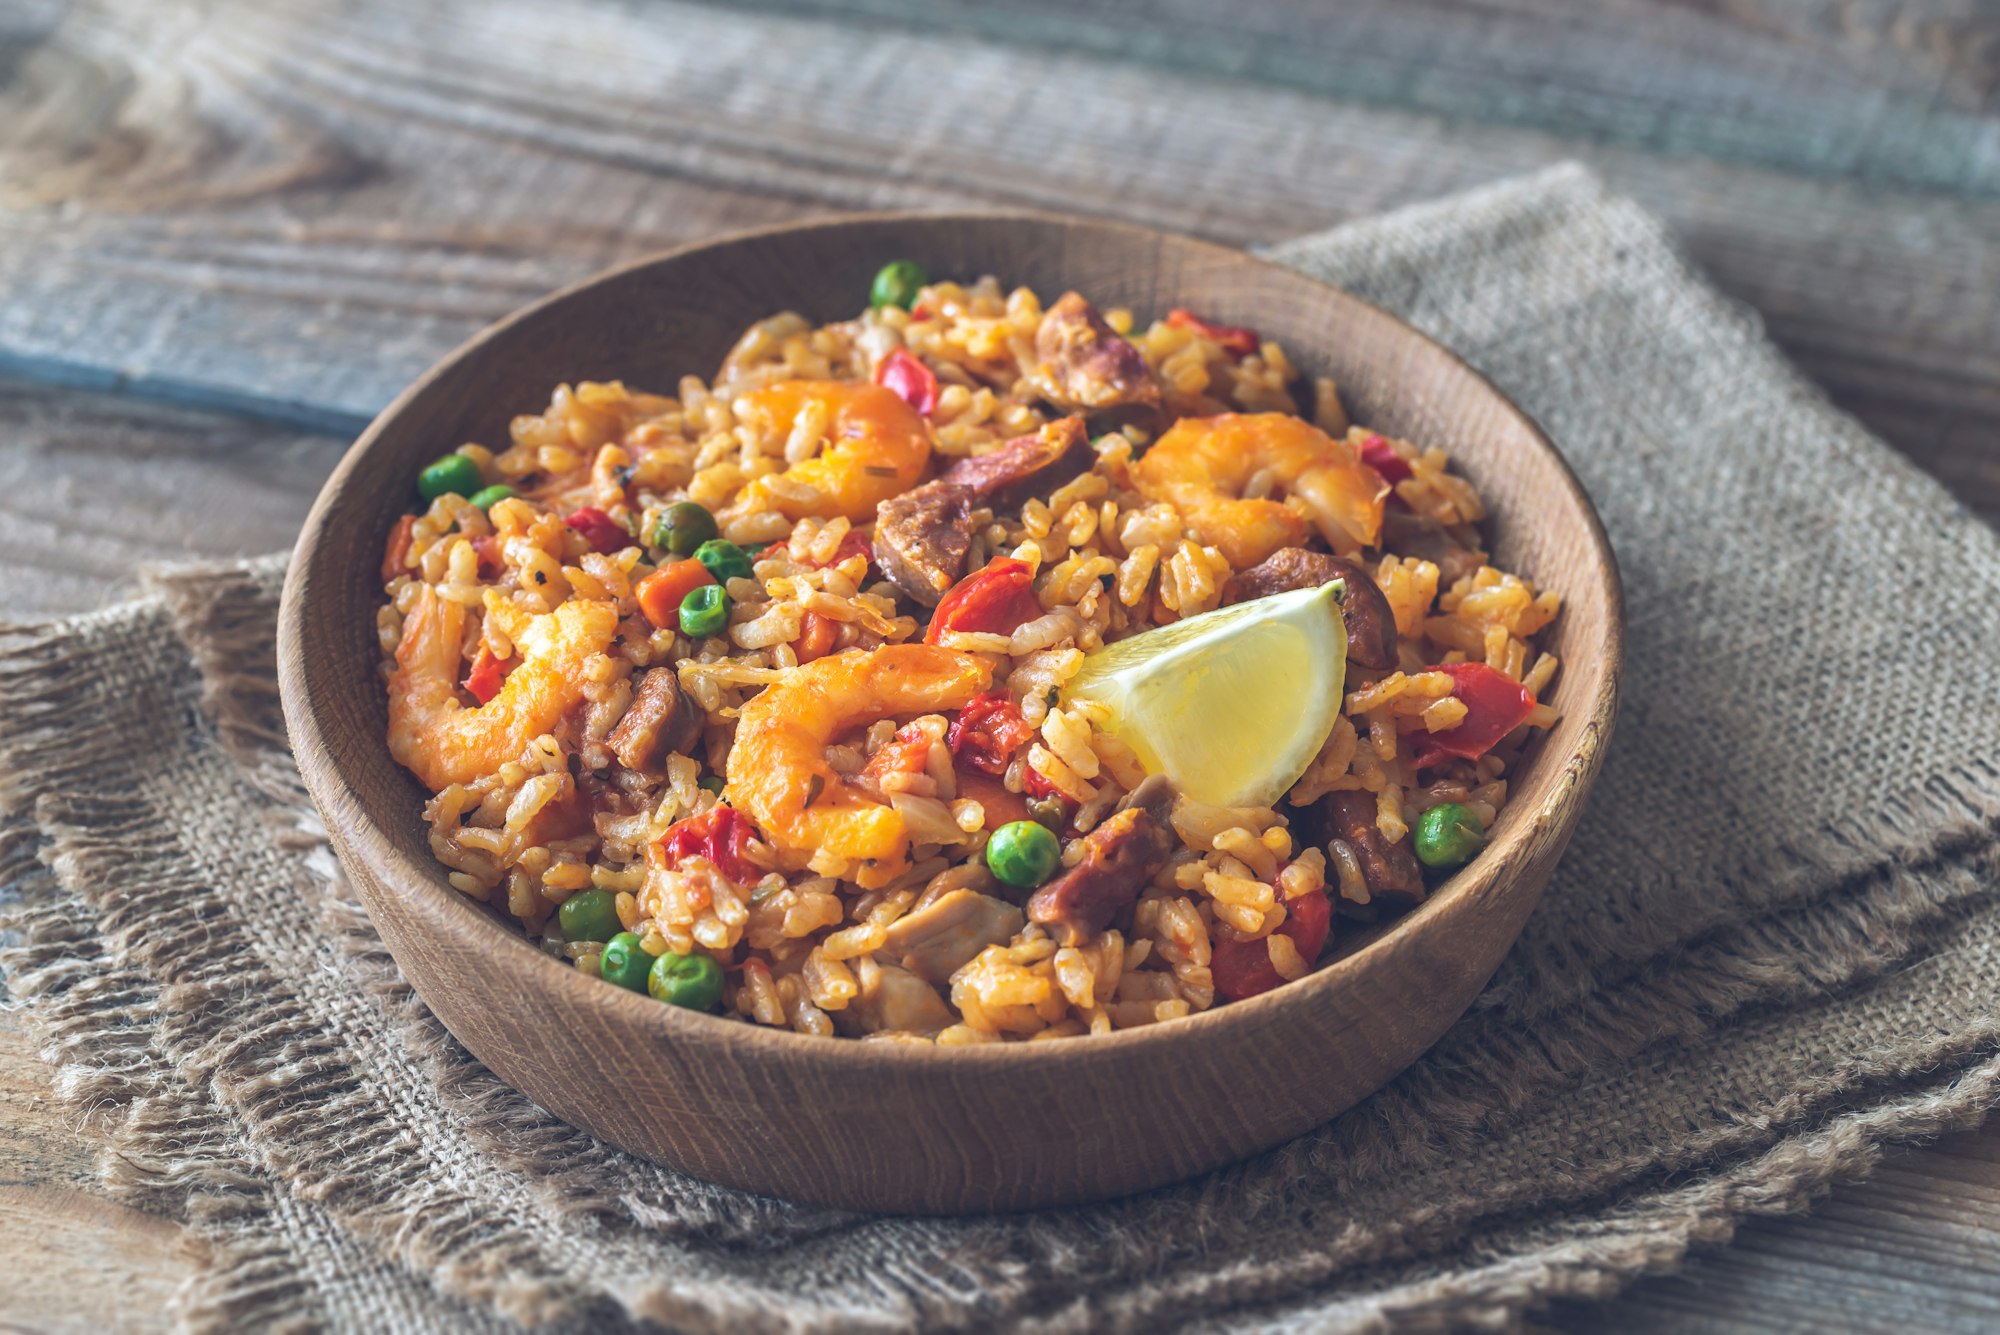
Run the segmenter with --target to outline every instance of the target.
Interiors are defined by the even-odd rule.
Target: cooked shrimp
[[[737,402],[737,416],[765,434],[783,433],[805,445],[821,441],[817,452],[782,472],[753,480],[719,517],[725,522],[742,515],[775,511],[789,519],[846,517],[858,523],[874,519],[877,504],[914,486],[930,461],[931,441],[926,420],[892,390],[866,382],[788,381],[746,394]]]
[[[405,623],[389,685],[389,742],[392,755],[434,792],[454,783],[469,783],[518,758],[531,741],[551,730],[562,716],[583,699],[584,664],[608,648],[619,626],[615,603],[609,601],[573,599],[510,632],[518,660],[496,696],[479,707],[467,707],[457,698],[465,609],[425,587]]]
[[[992,673],[986,662],[970,655],[923,644],[901,644],[866,652],[846,652],[802,665],[744,705],[726,768],[729,801],[752,817],[790,870],[804,869],[818,850],[847,860],[872,861],[866,880],[880,882],[902,867],[910,843],[902,815],[853,786],[827,762],[827,749],[839,736],[890,716],[942,712],[960,707],[986,690]]]
[[[1181,419],[1161,437],[1131,470],[1136,486],[1149,500],[1170,502],[1197,532],[1201,541],[1216,546],[1238,571],[1257,564],[1281,548],[1299,545],[1308,534],[1308,517],[1334,551],[1347,556],[1377,541],[1388,485],[1349,450],[1312,425],[1288,414],[1264,413]],[[1296,501],[1306,516],[1280,500],[1244,497],[1254,477],[1265,473],[1279,491]]]

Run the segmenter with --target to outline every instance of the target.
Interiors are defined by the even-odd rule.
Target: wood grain
[[[1597,516],[1568,468],[1533,423],[1457,357],[1374,307],[1276,264],[1160,232],[1052,218],[912,215],[777,228],[636,264],[550,298],[494,327],[430,371],[363,434],[328,482],[301,532],[279,616],[278,667],[289,735],[305,782],[377,930],[418,994],[473,1054],[537,1104],[617,1145],[713,1182],[843,1208],[953,1214],[1037,1208],[1102,1199],[1182,1179],[1293,1137],[1371,1093],[1431,1045],[1471,1002],[1515,938],[1567,842],[1604,755],[1622,670],[1623,606],[1615,564]],[[1563,613],[1543,646],[1566,665],[1549,698],[1562,716],[1510,775],[1509,801],[1477,858],[1379,938],[1289,986],[1173,1023],[1065,1043],[939,1046],[826,1042],[659,1005],[552,960],[449,886],[418,816],[424,796],[388,755],[375,626],[382,544],[439,439],[495,440],[551,379],[630,378],[647,366],[715,366],[747,325],[787,305],[819,321],[844,315],[886,255],[909,257],[934,274],[987,266],[1041,292],[1079,291],[1152,317],[1183,305],[1226,323],[1254,323],[1308,375],[1332,375],[1354,419],[1393,434],[1442,443],[1483,492],[1495,562],[1564,593]],[[897,1138],[854,1137],[849,1109],[865,1105],[904,1130]],[[1048,1109],[1061,1107],[1067,1135],[1047,1134]]]
[[[1455,78],[1470,65],[1518,90],[1494,113],[1449,120],[1417,101],[1246,82],[1108,57],[996,47],[967,36],[680,5],[633,11],[608,1],[270,4],[57,7],[6,35],[13,76],[0,85],[0,364],[353,429],[446,348],[534,295],[619,260],[739,226],[837,209],[988,204],[1055,208],[1136,220],[1235,243],[1269,241],[1577,155],[1672,221],[1690,252],[1726,290],[1750,302],[1808,375],[1919,463],[1953,474],[1976,509],[2000,515],[2000,473],[1958,448],[2000,434],[2000,208],[1993,192],[1991,45],[1976,20],[1920,9],[1876,17],[1741,6],[1690,18],[1661,3],[1619,7],[1650,36],[1616,64],[1589,63],[1605,31],[1584,2],[1520,4],[1487,22],[1377,5],[1312,29],[1299,47],[1368,41],[1407,67],[1424,24],[1442,24]],[[1909,139],[1960,146],[1922,170],[1964,178],[1957,194],[1840,174],[1842,144],[1892,166],[1924,155],[1873,150]],[[1570,85],[1604,83],[1602,116],[1644,131],[1560,137],[1548,131],[1578,90],[1538,108],[1515,105],[1559,66]],[[1825,141],[1818,166],[1761,144],[1774,132],[1739,106],[1762,80],[1802,101],[1784,134]],[[1292,7],[1272,0],[1244,11],[1266,48],[1290,34]],[[1751,147],[1722,161],[1693,154],[1723,134]],[[1183,51],[1215,45],[1200,27],[1157,39]],[[1576,43],[1539,40],[1575,27]]]
[[[149,563],[284,549],[291,542],[318,486],[345,446],[343,440],[274,430],[271,426],[114,394],[76,392],[0,377],[0,420],[5,422],[6,447],[0,450],[0,566],[11,572],[7,615],[17,617],[75,611],[133,594],[138,568]]]
[[[0,1326],[17,1322],[37,1330],[78,1332],[163,1327],[167,1305],[193,1263],[180,1225],[113,1202],[92,1189],[99,1146],[95,1136],[75,1127],[54,1099],[48,1074],[18,1016],[0,1009],[0,1255],[6,1261],[6,1281],[0,1288]]]
[[[1044,52],[1081,52],[1151,68],[1301,90],[1359,103],[1559,133],[1563,136],[1877,184],[1990,195],[2000,193],[1994,54],[2000,15],[1944,0],[1861,6],[1830,0],[1764,0],[1685,4],[1646,0],[1606,5],[1563,0],[1503,0],[1475,7],[1446,0],[1351,0],[1335,7],[1296,0],[1145,0],[1079,5],[1061,0],[763,0],[765,10],[872,22],[878,32],[928,31],[964,34]]]
[[[1990,517],[2000,517],[2000,325],[1991,157],[1948,160],[1990,132],[1996,98],[1993,10],[1977,3],[1796,3],[1792,0],[1495,0],[1470,10],[1428,0],[1309,8],[1285,0],[1165,1],[1143,32],[1097,20],[1103,8],[996,0],[956,7],[921,40],[891,27],[932,22],[916,0],[868,0],[780,29],[809,78],[779,85],[739,7],[683,23],[680,9],[518,1],[441,7],[431,23],[360,2],[330,16],[291,6],[157,4],[108,8],[14,0],[0,24],[0,361],[95,384],[118,383],[350,430],[416,369],[483,320],[604,263],[715,231],[839,206],[1040,202],[1259,242],[1576,154],[1674,221],[1695,259],[1763,314],[1775,338],[1829,393]],[[2000,1127],[1894,1157],[1871,1183],[1839,1188],[1813,1217],[1745,1223],[1734,1246],[1702,1252],[1681,1275],[1638,1282],[1612,1305],[1568,1305],[1545,1320],[1562,1330],[1991,1329]],[[36,1180],[0,1214],[0,1257],[33,1257],[0,1286],[0,1322],[38,1329],[158,1327],[168,1254],[113,1206],[54,1249],[42,1245],[87,1160],[0,1012],[0,1175]],[[40,522],[33,485],[48,467],[45,437],[9,418],[0,430],[6,486],[0,550],[73,573],[67,583],[10,581],[0,616],[97,606],[129,578],[98,535]],[[1098,57],[1040,60],[988,110],[949,100],[967,71],[991,73],[999,56],[963,60],[986,13],[1019,67],[1055,21],[1098,22]],[[117,422],[96,458],[139,492],[163,457],[144,438],[150,405],[60,391],[41,396],[52,419]],[[272,547],[235,469],[200,466],[179,496],[204,496],[199,551]],[[1926,88],[1953,125],[1904,163],[1875,149],[1872,117],[1921,125]],[[246,457],[257,433],[224,415],[191,414],[168,459],[209,433]],[[924,93],[946,97],[947,122],[912,136]],[[1570,43],[1566,29],[1582,24],[1592,37],[1645,34],[1609,51]],[[1719,87],[1755,99],[1759,80],[1775,91],[1750,118]],[[960,171],[969,145],[997,159],[997,173]],[[1438,79],[1433,42],[1462,56]]]

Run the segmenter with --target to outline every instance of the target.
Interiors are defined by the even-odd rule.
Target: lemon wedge
[[[1341,612],[1344,585],[1335,583],[1259,598],[1128,637],[1089,655],[1062,692],[1069,700],[1096,702],[1111,715],[1102,726],[1133,749],[1149,773],[1163,774],[1179,792],[1196,801],[1219,806],[1271,806],[1298,780],[1323,746],[1336,721],[1342,701],[1346,638]]]

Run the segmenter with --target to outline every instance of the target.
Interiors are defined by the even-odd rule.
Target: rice
[[[711,381],[685,375],[668,395],[591,380],[555,387],[543,412],[513,418],[505,441],[458,445],[486,482],[518,493],[482,509],[449,491],[402,520],[386,552],[375,629],[392,689],[409,690],[426,636],[455,625],[424,709],[528,710],[501,682],[538,666],[561,608],[605,607],[605,639],[548,686],[562,706],[498,731],[497,749],[480,750],[455,732],[390,738],[405,762],[444,774],[424,808],[430,846],[457,891],[510,914],[545,951],[595,972],[603,943],[565,937],[563,904],[601,901],[650,956],[705,954],[722,969],[721,1014],[814,1036],[927,1037],[944,1044],[1072,1038],[1167,1021],[1221,1005],[1251,969],[1269,985],[1304,977],[1321,959],[1324,914],[1367,919],[1408,900],[1369,883],[1380,847],[1405,848],[1425,811],[1455,801],[1488,825],[1500,815],[1526,734],[1556,721],[1545,695],[1560,667],[1535,641],[1561,610],[1558,595],[1485,561],[1477,535],[1485,504],[1436,445],[1383,438],[1351,423],[1333,381],[1319,378],[1302,406],[1284,347],[1245,330],[1107,311],[1163,394],[1164,415],[1098,425],[1088,465],[1008,507],[981,497],[969,508],[967,569],[1004,557],[1023,563],[1037,610],[1002,625],[939,630],[937,649],[974,664],[1020,729],[1011,749],[983,769],[967,762],[957,706],[870,715],[820,745],[809,803],[829,793],[893,813],[908,853],[893,865],[788,843],[755,823],[726,856],[699,831],[734,829],[757,776],[730,767],[747,711],[824,660],[926,642],[931,614],[885,578],[872,511],[849,513],[829,464],[851,432],[837,397],[797,382],[858,386],[896,357],[914,357],[937,382],[920,477],[1034,434],[1063,415],[1038,336],[1065,306],[987,279],[929,284],[915,301],[823,326],[783,311],[745,330]],[[1102,707],[1064,700],[1064,689],[1099,647],[1223,606],[1238,570],[1176,504],[1147,493],[1133,470],[1169,420],[1265,411],[1304,416],[1391,481],[1391,530],[1415,535],[1405,550],[1386,539],[1359,554],[1396,634],[1393,664],[1350,668],[1337,722],[1305,772],[1273,808],[1215,808],[1178,798],[1165,813],[1165,852],[1105,924],[1031,920],[986,866],[988,840],[1025,813],[1062,829],[1061,869],[1085,868],[1145,803],[1146,767]],[[713,512],[720,537],[750,550],[750,569],[724,572],[725,620],[709,628],[647,603],[648,581],[680,559],[649,541],[671,506],[691,500]],[[1425,750],[1456,738],[1471,714],[1455,676],[1481,664],[1534,697],[1518,728],[1474,758]],[[666,668],[690,714],[676,750],[639,764],[627,721],[643,715],[646,673]],[[1279,467],[1249,470],[1239,494],[1311,517]],[[934,959],[949,913],[976,949]],[[1318,813],[1343,801],[1361,823],[1332,830]],[[600,551],[584,531],[624,533]]]

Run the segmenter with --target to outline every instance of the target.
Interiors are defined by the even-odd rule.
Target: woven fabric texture
[[[1599,505],[1624,569],[1630,618],[1625,707],[1600,784],[1542,905],[1477,1006],[1407,1073],[1354,1111],[1278,1150],[1195,1182],[1087,1209],[1006,1218],[915,1220],[838,1215],[717,1189],[632,1159],[546,1116],[474,1063],[409,993],[341,881],[283,745],[271,649],[281,559],[164,571],[143,600],[0,639],[0,882],[9,887],[8,988],[35,1024],[64,1096],[108,1136],[107,1187],[189,1223],[205,1254],[176,1314],[193,1329],[233,1322],[369,1330],[659,1322],[689,1331],[1046,1328],[1410,1329],[1504,1323],[1549,1297],[1600,1294],[1759,1213],[1795,1208],[1835,1177],[1865,1171],[1882,1145],[1975,1123],[2000,1091],[2000,540],[1942,491],[1832,408],[1681,260],[1657,223],[1572,167],[1281,246],[1275,257],[1391,308],[1462,352],[1547,427]]]

